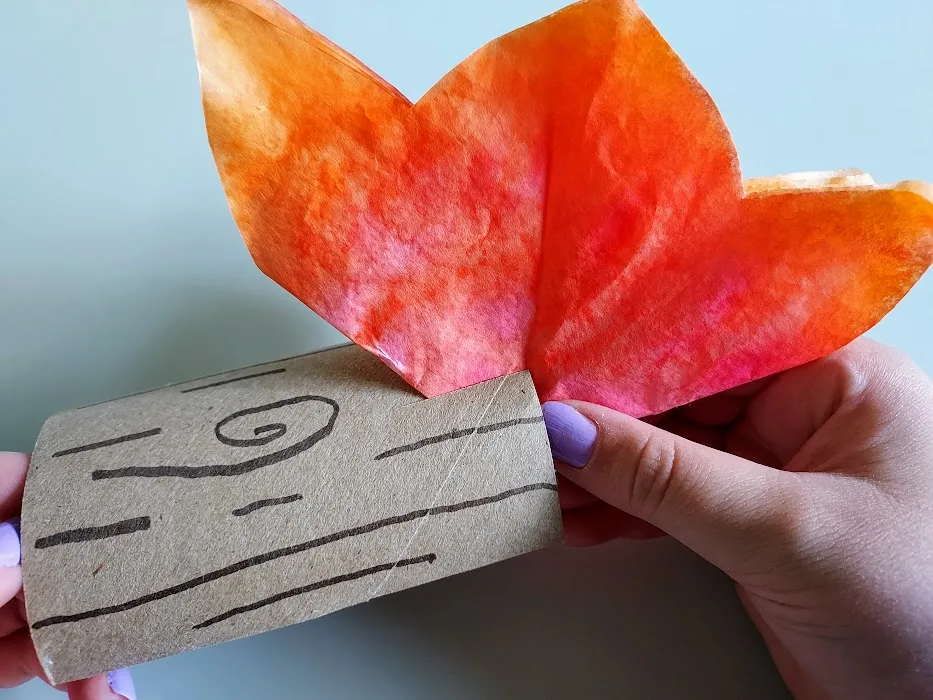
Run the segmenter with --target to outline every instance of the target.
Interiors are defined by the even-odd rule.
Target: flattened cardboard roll
[[[64,413],[49,419],[40,433],[27,479],[22,518],[23,568],[28,620],[41,663],[55,684],[296,623],[384,595],[548,546],[561,538],[556,480],[537,396],[528,372],[510,375],[425,401],[374,356],[352,345],[340,347]]]

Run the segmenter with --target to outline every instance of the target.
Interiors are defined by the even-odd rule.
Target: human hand
[[[657,418],[653,425],[592,404],[573,401],[545,404],[544,413],[561,480],[567,540],[585,545],[621,534],[647,536],[659,530],[670,534],[734,579],[741,601],[758,628],[784,680],[796,698],[928,698],[933,688],[933,383],[908,360],[892,349],[861,339],[832,356],[755,383],[701,400]]]
[[[0,540],[0,688],[10,688],[24,683],[34,677],[45,678],[26,624],[20,560],[21,554],[18,522],[29,456],[17,453],[0,452]],[[137,700],[131,676],[127,668],[121,670],[58,686],[60,690],[66,691],[70,700]]]

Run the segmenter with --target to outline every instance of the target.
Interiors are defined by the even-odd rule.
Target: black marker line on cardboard
[[[238,516],[244,516],[262,508],[290,503],[300,500],[304,497],[300,494],[292,494],[292,495],[276,498],[262,499],[248,504],[242,507],[233,510],[231,515]]]
[[[144,516],[125,520],[107,525],[73,529],[38,538],[34,545],[37,550],[60,545],[104,539],[146,530],[150,529],[151,523],[149,516]]]
[[[153,429],[100,441],[70,448],[53,453],[52,458],[108,447],[125,442],[137,440],[161,434],[161,427]]]
[[[227,437],[222,432],[222,428],[230,422],[239,418],[305,402],[320,402],[332,407],[331,414],[326,424],[308,437],[284,449],[236,463],[193,466],[183,465],[139,466],[97,470],[92,472],[92,480],[136,477],[153,478],[165,477],[186,478],[225,477],[240,475],[287,460],[309,449],[332,433],[341,407],[331,398],[314,395],[296,397],[234,412],[215,425],[215,435],[219,441],[232,446],[243,447],[261,446],[281,437],[287,432],[287,426],[282,423],[271,423],[253,428],[254,438],[242,439]]]
[[[255,378],[282,373],[286,372],[286,368],[279,368],[270,370],[218,381],[203,385],[181,390],[180,393],[184,394],[224,385]]]
[[[344,574],[279,593],[246,605],[236,607],[193,626],[192,629],[199,629],[207,627],[243,613],[248,612],[273,604],[282,600],[361,578],[385,571],[426,563],[433,564],[436,559],[436,553],[432,553],[410,558],[403,559],[396,562],[391,562]]]
[[[446,514],[503,501],[526,493],[541,490],[557,491],[556,484],[541,482],[518,487],[493,495],[451,504],[421,509],[397,516],[390,517],[316,538],[302,543],[269,551],[209,572],[175,585],[121,603],[72,614],[51,616],[35,622],[31,628],[35,630],[54,625],[69,623],[121,612],[178,594],[251,567],[303,552],[347,538],[366,534],[388,527],[420,519],[428,515]]]
[[[536,424],[543,421],[543,416],[513,419],[468,429],[457,429],[438,435],[422,439],[416,442],[390,449],[375,456],[374,460],[380,460],[446,441],[470,436],[476,434],[484,434],[521,425]]]

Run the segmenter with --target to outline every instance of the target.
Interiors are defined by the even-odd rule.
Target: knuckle
[[[681,461],[675,442],[651,434],[642,444],[639,450],[635,453],[628,478],[628,497],[633,507],[642,515],[649,516],[656,512],[670,498]]]

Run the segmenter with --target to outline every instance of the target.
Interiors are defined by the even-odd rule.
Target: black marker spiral
[[[258,446],[267,444],[283,436],[287,431],[287,426],[283,423],[272,423],[259,426],[253,429],[254,438],[241,439],[225,436],[222,431],[226,425],[242,417],[260,414],[272,409],[306,400],[310,400],[316,397],[298,397],[289,401],[240,410],[228,416],[216,424],[214,431],[217,440],[225,444],[238,447]]]
[[[336,401],[323,396],[307,395],[284,400],[238,411],[229,415],[216,424],[214,432],[218,442],[235,447],[253,447],[265,445],[285,436],[289,428],[282,422],[271,422],[252,428],[253,438],[238,438],[223,434],[223,429],[239,419],[292,405],[308,402],[323,403],[331,407],[332,411],[325,425],[306,438],[283,449],[237,463],[193,466],[179,465],[123,468],[96,470],[91,474],[93,480],[133,477],[160,477],[201,478],[217,476],[236,476],[289,459],[312,447],[333,432],[340,408]]]

